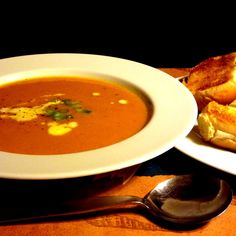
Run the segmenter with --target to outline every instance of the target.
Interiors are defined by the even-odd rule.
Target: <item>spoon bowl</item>
[[[186,175],[182,176],[177,176],[167,180],[157,185],[144,199],[144,204],[153,215],[166,221],[178,224],[202,224],[223,213],[232,201],[232,191],[230,186],[224,180],[217,178],[209,177],[202,175]]]
[[[61,203],[60,206],[48,205],[46,210],[40,207],[37,207],[37,203],[32,211],[23,211],[19,214],[9,215],[3,218],[0,215],[0,223],[18,222],[27,220],[44,219],[55,217],[59,217],[74,216],[82,214],[102,211],[119,207],[125,208],[125,206],[136,205],[141,206],[158,219],[177,224],[184,225],[193,225],[205,223],[224,212],[231,202],[233,193],[231,188],[227,182],[221,179],[202,175],[184,175],[180,176],[176,176],[160,183],[143,198],[135,196],[107,196],[97,197]]]

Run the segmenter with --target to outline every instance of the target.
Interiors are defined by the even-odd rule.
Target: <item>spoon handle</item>
[[[57,204],[51,202],[44,205],[37,205],[35,204],[31,206],[27,207],[28,206],[23,206],[17,209],[10,210],[6,208],[5,210],[1,208],[0,217],[0,223],[6,223],[24,221],[37,220],[41,220],[56,217],[60,217],[73,216],[88,213],[96,212],[108,209],[111,209],[120,207],[124,207],[124,205],[130,206],[133,205],[143,205],[143,199],[135,196],[104,196],[102,197],[98,197],[90,198],[86,200],[75,200],[67,202],[59,203],[55,203]]]

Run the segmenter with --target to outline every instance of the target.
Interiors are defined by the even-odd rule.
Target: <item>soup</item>
[[[27,79],[3,85],[0,86],[0,151],[25,154],[61,154],[85,151],[99,148],[116,143],[129,137],[140,131],[145,125],[150,117],[150,106],[136,93],[124,86],[109,81],[88,78],[60,77],[48,78],[44,77],[42,78]]]

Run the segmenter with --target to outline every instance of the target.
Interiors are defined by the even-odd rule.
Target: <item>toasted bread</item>
[[[223,105],[218,103],[214,101],[209,103],[204,108],[198,117],[198,129],[200,134],[204,140],[220,147],[236,151],[236,108],[235,103],[236,105],[236,99],[232,104],[228,105]]]
[[[236,52],[228,54],[209,58],[203,61],[194,67],[190,69],[190,71],[188,79],[185,83],[186,87],[191,91],[195,98],[197,102],[199,110],[200,112],[210,101],[216,101],[221,104],[228,104],[236,99]]]

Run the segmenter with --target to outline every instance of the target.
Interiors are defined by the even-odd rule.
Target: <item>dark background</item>
[[[30,35],[23,41],[15,40],[17,41],[0,42],[0,58],[3,58],[22,55],[42,53],[86,53],[99,54],[124,58],[136,61],[156,67],[191,67],[203,60],[209,57],[236,51],[236,44],[232,44],[222,41],[218,44],[214,44],[209,41],[201,42],[192,41],[186,42],[175,40],[175,36],[170,36],[166,42],[164,38],[158,38],[163,36],[156,35],[152,36],[152,39],[136,40],[136,36],[124,38],[120,41],[116,39],[111,35],[100,37],[96,40],[96,36],[92,35],[80,36],[82,35],[71,35],[67,32],[68,38],[64,39],[61,39],[60,32],[55,32],[54,36],[43,38],[36,35]],[[186,35],[182,40],[188,40]]]
[[[209,57],[228,53],[236,51],[235,34],[235,15],[233,11],[234,7],[227,3],[218,5],[215,3],[208,9],[200,1],[184,4],[185,8],[182,7],[179,2],[174,4],[167,1],[164,7],[159,1],[152,5],[150,2],[147,4],[136,2],[130,5],[115,2],[111,2],[104,7],[96,6],[93,2],[87,1],[87,7],[82,6],[80,1],[76,5],[66,4],[62,4],[58,7],[59,3],[51,8],[47,5],[33,3],[22,11],[22,5],[18,6],[14,2],[14,15],[11,8],[1,8],[2,18],[0,21],[0,58],[41,53],[86,53],[99,54],[124,58],[136,61],[156,67],[191,67],[203,60]]]

